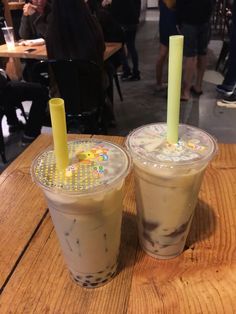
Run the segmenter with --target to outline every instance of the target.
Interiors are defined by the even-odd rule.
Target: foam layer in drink
[[[33,169],[37,182],[42,186],[46,197],[50,212],[60,243],[66,263],[74,280],[81,285],[85,287],[97,287],[104,284],[115,275],[119,252],[122,211],[123,190],[125,177],[128,173],[130,165],[129,157],[123,149],[111,143],[97,140],[86,140],[69,143],[70,163],[64,173],[56,173],[55,162],[55,158],[52,151],[48,151],[42,154],[36,161]]]
[[[171,145],[166,142],[166,125],[162,124],[156,124],[146,126],[136,130],[130,135],[127,141],[127,145],[133,157],[134,164],[136,197],[138,216],[138,223],[140,244],[149,255],[159,258],[170,258],[179,255],[183,250],[194,213],[200,187],[205,169],[209,160],[216,150],[216,146],[214,141],[211,136],[200,130],[187,126],[180,126],[180,141],[175,145]]]

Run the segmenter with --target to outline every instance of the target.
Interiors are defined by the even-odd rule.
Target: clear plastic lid
[[[33,179],[43,188],[62,192],[72,192],[86,194],[96,192],[108,187],[125,177],[129,173],[131,161],[129,154],[120,146],[107,141],[92,139],[83,139],[74,141],[68,142],[69,160],[69,166],[63,171],[58,171],[56,167],[56,162],[55,155],[53,150],[46,150],[34,160],[31,171]]]
[[[172,167],[173,165],[178,166],[182,166],[188,164],[210,160],[217,151],[217,144],[215,139],[211,135],[204,131],[192,126],[180,124],[179,127],[179,141],[175,144],[169,144],[167,141],[167,125],[163,123],[158,123],[154,124],[151,124],[140,127],[132,131],[127,138],[126,145],[131,154],[134,159],[137,159],[144,164],[155,165],[161,167]]]

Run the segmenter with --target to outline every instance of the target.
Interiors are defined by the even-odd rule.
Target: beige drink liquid
[[[134,165],[136,198],[140,246],[150,255],[157,258],[165,259],[174,257],[178,255],[183,251],[194,213],[203,176],[208,163],[215,153],[217,149],[217,145],[214,139],[207,133],[199,129],[185,125],[179,125],[179,140],[177,144],[173,145],[168,144],[166,140],[166,124],[151,124],[139,128],[135,130],[128,136],[126,144],[133,158]]]
[[[64,173],[59,173],[56,169],[54,151],[47,151],[40,155],[34,162],[32,169],[33,176],[36,181],[43,189],[66,262],[72,277],[78,284],[88,288],[101,286],[110,280],[116,274],[119,251],[121,223],[122,217],[122,206],[124,182],[130,168],[130,159],[128,154],[119,146],[106,141],[94,140],[81,140],[68,143],[70,164]]]

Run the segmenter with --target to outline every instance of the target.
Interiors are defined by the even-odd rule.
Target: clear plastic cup
[[[43,190],[67,266],[75,282],[86,288],[96,288],[108,282],[116,274],[119,253],[122,211],[122,206],[125,178],[130,171],[131,159],[128,153],[120,146],[107,141],[92,139],[84,139],[68,142],[69,158],[70,162],[65,172],[57,172],[54,151],[48,150],[39,155],[33,162],[31,171],[33,179]]]
[[[136,198],[139,236],[140,245],[146,253],[155,258],[164,259],[172,258],[182,253],[190,228],[198,196],[199,191],[206,167],[217,151],[217,144],[215,139],[210,135],[204,131],[194,127],[186,125],[179,125],[179,140],[177,144],[171,145],[166,141],[167,125],[163,123],[157,123],[143,126],[133,131],[128,137],[126,141],[126,145],[132,156],[134,166]]]
[[[13,50],[15,48],[14,33],[13,27],[3,27],[2,29],[1,27],[4,37],[8,50]]]

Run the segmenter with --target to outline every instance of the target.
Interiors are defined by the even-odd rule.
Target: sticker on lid
[[[111,183],[124,174],[125,174],[129,166],[129,159],[124,151],[118,146],[108,142],[96,140],[79,140],[68,143],[69,158],[70,162],[68,167],[63,172],[59,172],[56,168],[56,159],[53,151],[47,151],[41,154],[34,163],[34,168],[33,170],[37,181],[46,187],[59,189],[67,191],[85,191],[90,190],[102,185],[106,185]]]
[[[179,125],[179,141],[175,144],[169,144],[166,139],[167,137],[167,128],[166,124],[151,124],[134,130],[129,136],[127,142],[127,146],[134,158],[137,157],[141,160],[145,160],[151,162],[167,162],[165,163],[173,162],[177,163],[200,160],[211,155],[211,154],[214,149],[214,143],[211,136],[205,132],[197,128],[185,125]]]

